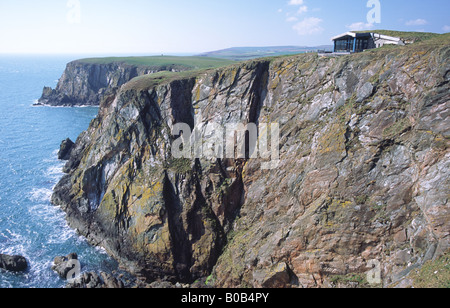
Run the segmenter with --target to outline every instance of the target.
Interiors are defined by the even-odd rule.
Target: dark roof
[[[372,37],[370,36],[373,34],[369,33],[359,33],[351,32],[347,32],[332,38],[333,42],[335,40],[341,39],[345,37],[360,38]]]

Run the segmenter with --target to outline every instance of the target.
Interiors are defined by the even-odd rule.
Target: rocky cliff
[[[56,88],[45,87],[42,96],[38,101],[37,105],[64,106],[98,106],[103,97],[137,76],[154,73],[162,71],[181,71],[188,70],[188,68],[178,65],[148,66],[144,65],[132,65],[120,62],[103,63],[85,62],[81,59],[68,64],[62,76],[59,80]]]
[[[450,182],[449,120],[450,94],[450,35],[405,47],[387,48],[336,58],[321,58],[314,54],[259,60],[219,69],[157,81],[148,76],[134,79],[103,99],[98,116],[77,140],[65,169],[66,175],[56,187],[52,200],[67,212],[69,223],[94,244],[102,246],[132,272],[150,282],[161,277],[188,283],[207,276],[209,284],[218,287],[317,287],[381,285],[394,286],[425,263],[447,253],[450,246],[450,210],[448,202]],[[176,137],[171,133],[175,124],[185,123],[205,138],[211,133],[195,119],[200,113],[205,123],[215,123],[222,127],[232,123],[277,123],[279,127],[279,162],[276,168],[262,168],[263,158],[251,158],[248,144],[247,155],[240,159],[174,158],[172,145]],[[366,280],[368,271],[376,279]]]

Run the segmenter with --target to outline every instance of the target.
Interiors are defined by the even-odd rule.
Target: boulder
[[[82,274],[78,277],[70,281],[66,286],[66,288],[77,289],[81,289],[86,288],[90,289],[101,288],[102,286],[102,282],[99,275],[95,273],[89,272]]]
[[[253,276],[254,280],[258,282],[263,288],[281,288],[285,287],[289,284],[290,280],[290,276],[288,264],[284,263],[280,263],[274,266],[263,270],[258,270],[254,272]]]
[[[374,90],[374,86],[369,82],[366,82],[357,92],[357,98],[356,102],[360,103],[361,102],[368,98],[373,94]]]
[[[58,159],[63,160],[68,160],[72,151],[74,144],[75,143],[68,138],[62,142],[60,146],[60,149],[58,153]]]
[[[0,269],[2,269],[13,272],[21,272],[25,271],[28,267],[28,263],[26,259],[24,257],[20,256],[12,256],[0,254]]]
[[[63,160],[68,160],[72,151],[74,145],[75,145],[73,141],[69,138],[65,139],[67,140],[62,141],[61,146],[60,144],[60,149],[58,153],[58,159]]]
[[[61,278],[66,280],[67,279],[70,272],[76,268],[77,264],[79,265],[78,257],[76,253],[72,253],[68,255],[56,257],[54,260],[54,265],[52,266],[52,270],[56,272]]]
[[[117,289],[124,288],[123,282],[109,274],[101,272],[99,276],[96,272],[87,272],[74,279],[69,282],[66,286],[66,288],[75,289]]]

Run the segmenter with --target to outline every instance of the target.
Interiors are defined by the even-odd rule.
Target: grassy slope
[[[416,288],[450,288],[450,255],[447,254],[436,260],[425,263],[423,267],[419,270],[413,272],[410,277],[413,281],[413,286]]]
[[[389,36],[398,37],[404,40],[418,42],[424,41],[433,38],[438,37],[440,34],[424,32],[406,32],[402,31],[384,30],[368,30],[366,31],[354,31],[352,32],[359,33],[365,33],[372,32],[380,34]]]
[[[236,62],[233,61],[222,59],[199,57],[187,57],[165,56],[149,56],[147,57],[119,57],[97,58],[91,58],[78,60],[78,62],[94,64],[100,64],[121,63],[130,65],[154,67],[167,66],[181,66],[185,67],[189,69],[199,69],[214,68],[224,66],[231,64]]]
[[[349,57],[362,57],[366,56],[370,53],[378,53],[380,57],[382,57],[393,49],[398,49],[399,53],[410,51],[422,52],[429,49],[438,48],[446,45],[450,45],[450,33],[444,34],[435,34],[412,32],[385,31],[384,35],[392,35],[401,33],[405,33],[409,35],[406,39],[410,38],[414,36],[421,39],[417,43],[405,46],[397,46],[389,45],[384,48],[373,49],[365,52],[352,55],[347,56]],[[190,78],[194,78],[214,67],[204,67],[198,69],[182,72],[163,72],[137,77],[133,79],[125,85],[126,89],[134,89],[141,90],[148,89],[157,85],[179,79]],[[273,61],[284,58],[305,56],[302,54],[298,55],[286,55],[269,57],[265,58],[266,60]],[[238,63],[233,61],[224,61],[221,66],[226,66]],[[210,59],[212,58],[196,57],[186,57],[202,60]],[[258,61],[258,59],[248,60],[251,61]],[[381,31],[376,31],[381,34]]]
[[[419,53],[434,49],[439,48],[450,45],[450,33],[442,34],[432,34],[428,36],[429,33],[422,33],[414,32],[410,34],[414,36],[414,35],[418,34],[416,43],[404,46],[386,45],[381,48],[368,50],[362,53],[356,54],[355,56],[359,55],[363,55],[367,53],[375,53],[379,52],[381,57],[385,52],[389,52],[391,50],[399,50],[399,53],[410,51]],[[412,36],[408,37],[411,38]]]
[[[191,78],[197,77],[199,75],[209,70],[210,69],[199,69],[197,70],[192,70],[181,72],[173,72],[165,71],[152,74],[145,75],[133,78],[133,79],[124,85],[124,90],[130,89],[139,90],[147,90],[151,88],[160,84],[169,82],[175,80]]]

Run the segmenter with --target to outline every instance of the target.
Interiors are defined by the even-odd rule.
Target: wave
[[[50,202],[53,192],[51,189],[45,188],[33,188],[33,190],[31,192],[31,200],[37,202]]]
[[[37,102],[36,104],[34,99],[32,106],[31,104],[31,107],[41,108],[40,107],[60,108],[67,108],[69,107],[70,109],[70,106],[55,106],[46,104],[42,104]]]
[[[91,105],[78,105],[62,106],[58,106],[46,104],[39,103],[38,100],[33,100],[33,105],[32,103],[31,107],[41,107],[58,108],[99,108],[99,106]]]
[[[27,250],[28,245],[29,247],[29,239],[23,235],[9,229],[5,229],[0,235],[4,238],[4,242],[8,245],[3,245],[1,246],[5,246],[1,248],[3,254],[12,255],[24,255],[25,257]]]
[[[52,166],[47,169],[45,173],[45,176],[53,181],[54,181],[55,184],[60,180],[64,173],[63,172],[63,163],[59,163],[59,164]]]
[[[63,166],[65,162],[58,160],[57,157],[59,151],[59,147],[58,149],[53,150],[50,156],[44,159],[43,160],[44,163],[51,163],[54,165],[49,168],[56,168],[57,166],[62,169]]]

